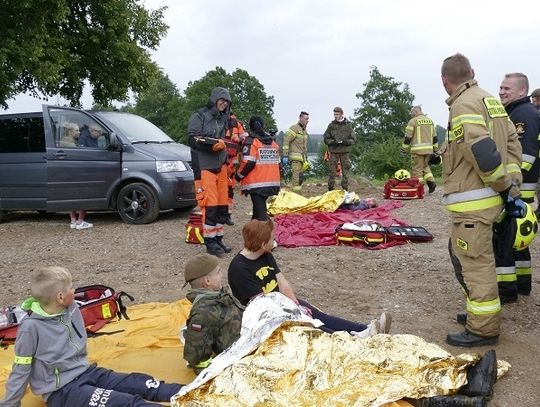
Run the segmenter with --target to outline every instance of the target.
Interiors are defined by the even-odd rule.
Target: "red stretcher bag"
[[[185,224],[186,232],[186,237],[185,242],[188,243],[200,244],[204,244],[204,239],[202,233],[202,214],[198,213],[192,213],[187,221],[189,222]]]
[[[337,227],[336,232],[337,244],[348,244],[353,245],[356,243],[362,243],[368,246],[377,246],[378,244],[395,241],[402,242],[427,242],[433,240],[433,236],[424,227],[416,226],[393,226],[385,227],[377,222],[369,220],[363,220],[355,222],[342,224]]]
[[[412,177],[408,179],[403,181],[392,178],[387,181],[384,186],[384,198],[387,199],[408,200],[413,199],[423,199],[424,195],[424,186],[417,177]]]
[[[110,287],[102,285],[91,285],[77,288],[75,291],[75,300],[78,305],[81,312],[86,329],[89,336],[102,334],[96,334],[96,332],[109,322],[116,318],[120,319],[122,318],[129,319],[125,306],[122,301],[122,297],[127,297],[134,302],[134,297],[122,291],[116,292]],[[0,346],[7,346],[15,342],[17,330],[20,322],[29,313],[25,313],[17,318],[13,310],[17,307],[9,307],[10,311],[8,318],[9,323],[0,328]],[[114,331],[106,334],[116,333],[121,331]]]

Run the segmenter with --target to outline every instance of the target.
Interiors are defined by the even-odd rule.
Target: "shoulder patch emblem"
[[[498,99],[493,97],[487,97],[483,99],[484,104],[486,107],[488,114],[491,118],[495,118],[506,117],[508,116],[504,107]]]
[[[515,123],[516,130],[517,134],[521,136],[522,135],[525,133],[525,129],[526,129],[525,123],[521,122],[517,123]]]
[[[248,145],[246,145],[244,146],[242,151],[243,155],[249,155],[250,150],[250,146]]]

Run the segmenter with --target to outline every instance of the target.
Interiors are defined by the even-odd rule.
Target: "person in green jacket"
[[[328,146],[329,158],[328,165],[329,169],[328,190],[330,191],[334,189],[337,170],[340,163],[342,174],[341,185],[342,189],[347,190],[349,186],[349,175],[351,167],[351,163],[349,155],[355,142],[355,138],[351,122],[344,117],[344,113],[342,107],[336,107],[333,109],[334,119],[328,126],[324,134],[324,143]]]
[[[188,261],[185,266],[185,282],[190,284],[191,288],[187,294],[188,300],[192,302],[192,307],[183,332],[184,346],[183,357],[197,374],[210,365],[214,357],[226,349],[239,338],[244,307],[240,302],[222,287],[222,271],[217,257],[206,254],[199,254]]]

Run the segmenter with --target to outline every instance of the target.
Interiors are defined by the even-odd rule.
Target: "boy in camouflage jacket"
[[[242,316],[244,308],[237,299],[223,289],[222,284],[222,271],[217,258],[207,254],[200,254],[187,261],[185,268],[185,281],[190,284],[191,288],[187,294],[187,298],[193,303],[184,331],[184,358],[197,374],[211,364],[213,356],[222,352],[238,339],[240,335]]]

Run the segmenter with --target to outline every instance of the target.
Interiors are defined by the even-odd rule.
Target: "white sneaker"
[[[272,249],[270,250],[272,250],[278,247],[278,244],[276,240],[273,240]]]
[[[76,225],[76,229],[79,230],[91,228],[93,227],[93,224],[89,223],[85,221],[82,221],[82,222]]]
[[[77,223],[75,222],[71,222],[70,224],[70,228],[72,229],[76,229],[77,225]]]
[[[392,317],[390,313],[383,312],[380,317],[378,323],[379,321],[379,325],[380,331],[377,333],[388,334],[390,331],[392,321]]]
[[[360,332],[352,331],[351,334],[358,337],[363,338],[367,338],[379,334],[387,334],[390,330],[392,319],[391,314],[383,312],[378,320],[377,319],[371,320],[366,329]]]

